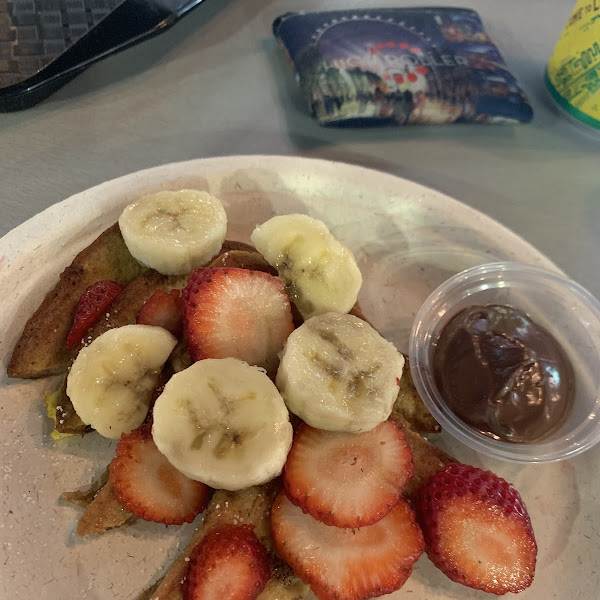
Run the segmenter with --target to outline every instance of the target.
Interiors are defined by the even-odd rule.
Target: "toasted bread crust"
[[[405,487],[403,492],[405,497],[412,502],[416,499],[416,495],[419,489],[426,483],[430,476],[443,469],[445,465],[451,462],[458,462],[453,457],[431,443],[411,428],[411,425],[401,413],[393,410],[389,420],[393,421],[397,425],[404,431],[413,455],[414,469],[414,474]]]
[[[242,268],[256,271],[260,271],[268,273],[277,277],[277,271],[263,258],[261,254],[256,251],[233,250],[229,250],[220,254],[209,263],[208,267],[224,268],[222,267],[233,268]]]
[[[56,429],[59,433],[78,435],[82,435],[91,431],[91,428],[84,423],[76,412],[73,405],[66,392],[66,377],[64,383],[60,391],[60,399],[56,407],[56,421],[55,425]]]
[[[73,359],[75,352],[66,350],[65,341],[71,326],[78,301],[87,287],[100,280],[113,280],[125,285],[138,276],[143,269],[131,255],[124,242],[117,223],[104,232],[90,245],[79,253],[71,264],[61,275],[58,283],[46,296],[38,309],[27,322],[23,332],[14,349],[7,371],[9,377],[30,379],[44,377],[65,372]]]
[[[135,521],[134,517],[118,503],[114,495],[112,485],[109,480],[108,467],[99,478],[86,490],[62,493],[61,499],[65,501],[83,507],[85,511],[79,521],[76,532],[79,537],[90,535],[100,535],[108,530]]]
[[[419,433],[440,433],[441,427],[429,412],[418,393],[413,381],[407,356],[405,354],[405,363],[403,373],[398,391],[398,395],[393,407],[393,411],[401,413],[410,425],[411,429]]]
[[[89,535],[99,535],[106,532],[109,529],[115,528],[134,520],[134,516],[130,513],[117,502],[114,496],[112,483],[111,485],[110,479],[98,492],[82,516],[77,526],[76,532],[79,537],[83,537]]]
[[[222,254],[231,251],[237,251],[256,252],[256,249],[250,244],[233,240],[225,239],[219,253]]]

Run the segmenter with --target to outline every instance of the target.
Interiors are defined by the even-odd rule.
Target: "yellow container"
[[[587,126],[600,133],[600,0],[578,0],[576,5],[548,63],[545,75],[546,85],[552,97],[567,116],[579,123]]]

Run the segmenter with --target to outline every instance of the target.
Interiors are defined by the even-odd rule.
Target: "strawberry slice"
[[[372,525],[358,529],[347,529],[328,526],[316,520],[291,503],[282,491],[272,506],[271,521],[275,547],[282,557],[292,568],[298,577],[310,586],[315,595],[322,600],[358,600],[374,597],[393,592],[401,587],[412,573],[413,565],[422,553],[424,546],[423,536],[415,520],[413,512],[405,500],[401,499],[398,503],[383,519]]]
[[[263,367],[271,374],[275,372],[279,361],[278,357],[288,336],[293,330],[293,324],[290,303],[281,280],[267,273],[237,268],[201,268],[192,273],[183,294],[185,309],[184,329],[192,358],[196,360],[207,358],[238,358],[250,364]]]
[[[143,425],[127,434],[123,434],[116,450],[116,457],[111,461],[109,469],[110,477],[116,499],[137,518],[167,524],[180,524],[193,521],[196,516],[205,509],[209,499],[210,489],[203,483],[187,478],[170,464],[164,455],[160,453],[152,438],[150,425]]]
[[[209,532],[190,554],[189,570],[182,586],[184,600],[254,600],[262,591],[270,577],[270,567],[266,550],[258,539],[250,525],[224,525]]]
[[[168,293],[162,290],[157,290],[144,304],[140,310],[136,322],[140,324],[158,326],[165,328],[177,338],[183,331],[183,303],[181,299],[179,290],[172,290]]]
[[[110,305],[123,289],[123,286],[114,281],[98,281],[90,286],[83,292],[77,305],[74,318],[73,323],[66,340],[66,346],[67,350],[73,349],[80,343],[91,326],[97,322]]]
[[[417,515],[425,536],[427,553],[432,562],[452,580],[470,587],[499,595],[520,592],[532,584],[536,562],[537,547],[530,519],[522,499],[514,487],[503,479],[490,472],[467,465],[451,463],[444,470],[432,476],[419,492],[417,504]]]
[[[412,454],[403,431],[390,421],[385,421],[370,431],[358,434],[322,431],[303,424],[297,429],[284,469],[284,487],[287,497],[296,505],[316,519],[328,525],[355,528],[375,523],[384,517],[399,502],[404,485],[411,479],[414,469]]]

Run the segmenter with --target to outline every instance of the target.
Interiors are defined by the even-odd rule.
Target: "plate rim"
[[[159,180],[162,173],[193,170],[199,175],[213,171],[241,168],[249,168],[258,164],[264,169],[264,165],[268,164],[270,170],[275,170],[278,164],[295,167],[300,163],[325,171],[334,168],[340,168],[356,174],[362,173],[382,177],[385,183],[393,187],[400,183],[415,192],[423,194],[429,201],[434,200],[467,215],[476,218],[483,227],[487,226],[502,232],[507,242],[519,244],[526,251],[528,260],[534,259],[546,267],[557,272],[562,272],[554,262],[538,249],[507,226],[483,212],[441,191],[404,177],[388,172],[347,162],[326,159],[288,155],[252,154],[239,154],[200,158],[161,164],[136,171],[108,180],[76,193],[47,207],[8,232],[0,240],[0,255],[9,260],[25,254],[41,244],[47,234],[54,238],[57,233],[51,225],[60,225],[62,229],[70,230],[69,223],[77,218],[77,211],[68,212],[69,207],[89,198],[102,197],[102,193],[113,188],[118,189],[138,178],[149,183],[154,179]],[[46,227],[48,233],[39,235]],[[27,240],[27,247],[23,243],[23,239]],[[102,200],[97,207],[102,208]],[[140,183],[139,188],[145,187]]]

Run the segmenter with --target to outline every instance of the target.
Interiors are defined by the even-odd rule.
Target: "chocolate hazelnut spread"
[[[467,307],[453,317],[442,331],[433,351],[433,367],[435,382],[450,409],[467,424],[484,434],[497,439],[518,443],[527,443],[539,440],[557,428],[565,416],[574,393],[574,378],[572,366],[568,358],[553,336],[523,313],[511,307],[500,305]]]

